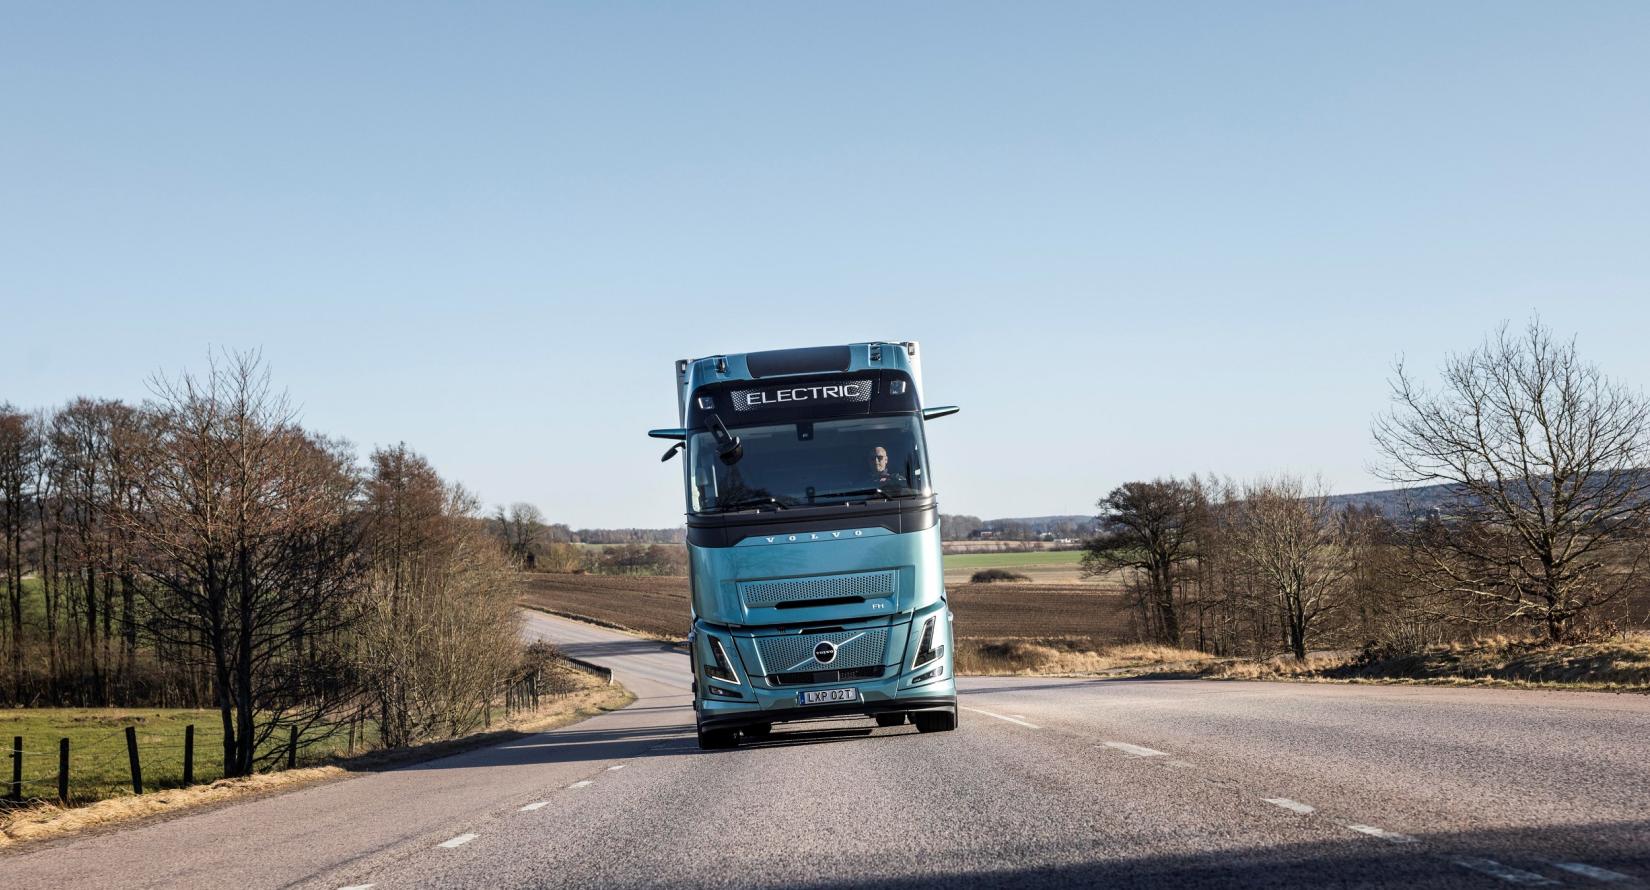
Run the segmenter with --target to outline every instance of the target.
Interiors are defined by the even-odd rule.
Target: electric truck
[[[826,718],[873,718],[881,727],[912,723],[921,732],[951,731],[958,725],[951,624],[944,585],[938,509],[924,435],[926,422],[958,411],[957,407],[925,407],[917,342],[869,342],[844,345],[717,355],[675,363],[679,427],[650,430],[653,438],[677,440],[661,460],[682,452],[691,589],[691,628],[688,636],[699,747],[725,748],[770,734],[775,723]]]

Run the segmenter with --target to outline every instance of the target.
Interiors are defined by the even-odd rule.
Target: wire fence
[[[70,806],[108,798],[211,782],[224,777],[223,729],[210,712],[199,712],[199,724],[152,712],[148,715],[71,717],[101,726],[67,729],[63,725],[28,727],[29,735],[1,734],[0,807],[24,805],[45,801]],[[364,701],[342,720],[325,725],[322,732],[302,732],[296,724],[278,727],[258,748],[259,759],[276,769],[313,764],[369,748],[367,738],[377,725]],[[590,671],[595,665],[562,665],[535,671],[500,685],[495,696],[507,716],[537,710],[549,700],[564,698],[581,688],[573,671]]]

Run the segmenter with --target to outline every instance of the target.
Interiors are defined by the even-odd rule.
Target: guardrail
[[[613,685],[613,675],[611,669],[572,656],[562,656],[566,661],[576,667],[591,673],[603,679],[606,685]]]

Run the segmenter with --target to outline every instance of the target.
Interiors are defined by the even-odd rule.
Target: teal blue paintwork
[[[764,721],[806,718],[808,709],[797,702],[800,690],[854,686],[865,704],[875,706],[912,698],[914,708],[931,707],[936,700],[955,702],[951,616],[945,597],[939,527],[900,535],[882,527],[751,536],[730,547],[689,547],[693,615],[692,652],[700,717]],[[845,632],[886,629],[885,676],[871,680],[835,680],[817,687],[773,684],[767,676],[792,670],[792,665],[763,665],[757,639],[827,625]],[[738,583],[888,571],[898,573],[893,596],[871,596],[858,603],[781,609],[744,604],[739,593]],[[678,369],[679,398],[682,405],[700,385],[752,379],[743,353],[693,360]],[[913,372],[903,345],[892,343],[850,345],[851,364],[844,374],[880,369]],[[708,676],[707,665],[715,664],[710,639],[719,640],[738,679],[730,681]],[[935,623],[933,646],[942,653],[935,659],[914,667],[924,626],[931,617]],[[676,438],[677,429],[652,431],[657,438]],[[727,690],[728,696],[712,694],[711,689]],[[684,489],[689,481],[684,460]]]
[[[849,619],[884,618],[924,608],[944,599],[939,530],[937,526],[924,531],[895,535],[883,529],[871,529],[862,537],[853,537],[851,529],[842,539],[811,540],[722,548],[689,547],[693,585],[693,615],[708,623],[727,626],[837,622]],[[736,582],[826,575],[888,569],[899,571],[898,596],[891,609],[880,599],[858,605],[777,610],[748,608],[740,600]],[[827,538],[830,532],[810,533]]]

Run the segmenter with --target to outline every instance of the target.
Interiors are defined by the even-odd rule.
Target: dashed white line
[[[1355,831],[1395,843],[1417,843],[1416,839],[1410,836],[1373,826],[1361,824],[1349,824],[1345,827]]]
[[[1496,878],[1506,882],[1523,885],[1538,886],[1555,885],[1559,882],[1537,873],[1525,871],[1501,864],[1493,860],[1469,857],[1452,859],[1455,864]]]
[[[1265,798],[1264,801],[1266,802],[1302,815],[1307,815],[1315,812],[1315,807],[1286,798]]]
[[[1145,757],[1168,756],[1167,752],[1163,752],[1158,750],[1123,742],[1106,741],[1103,745],[1139,757]]]
[[[1631,876],[1583,863],[1569,862],[1552,862],[1554,867],[1598,881],[1610,883],[1634,882],[1637,880]]]
[[[529,812],[538,810],[548,805],[549,801],[540,801],[536,802],[530,803],[520,808],[519,812]]]
[[[439,844],[438,847],[451,849],[461,846],[475,839],[479,835],[472,833],[464,833]]]
[[[352,885],[342,887],[338,890],[369,890],[376,885],[368,882],[368,884]]]
[[[1028,728],[1037,729],[1041,727],[1036,725],[1015,717],[998,714],[980,709],[964,706],[960,706],[962,709],[978,713],[1008,722],[1017,724]]]
[[[590,780],[582,780],[567,786],[570,789],[576,789],[586,787],[594,783]]]
[[[620,770],[625,768],[625,764],[617,764],[619,765],[614,765],[607,768],[607,771],[613,771]]]

